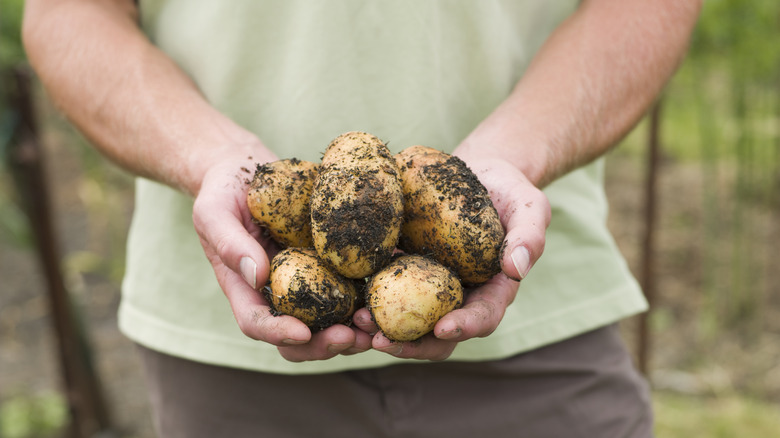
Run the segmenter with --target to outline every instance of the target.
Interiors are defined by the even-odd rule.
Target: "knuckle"
[[[237,267],[238,257],[233,257],[235,245],[228,235],[221,233],[217,235],[212,235],[210,239],[205,239],[209,247],[211,247],[216,257],[220,259],[223,263],[232,268]]]
[[[227,255],[228,251],[230,247],[229,240],[223,236],[219,236],[213,244],[215,251],[220,257],[224,259],[224,256]]]
[[[267,332],[271,317],[270,313],[265,313],[254,309],[248,317],[238,319],[238,326],[242,333],[251,339],[264,341],[267,339],[263,334]]]
[[[489,301],[483,299],[478,301],[474,302],[475,305],[472,310],[472,318],[474,322],[473,328],[475,327],[472,337],[484,337],[488,336],[494,332],[496,328],[496,315],[499,313],[496,305]]]
[[[252,318],[239,318],[237,322],[240,330],[243,334],[252,339],[259,340],[255,329],[257,327],[256,323],[257,319],[256,312],[253,312]]]

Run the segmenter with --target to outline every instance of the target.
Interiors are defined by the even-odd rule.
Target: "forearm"
[[[216,158],[231,154],[249,156],[265,150],[258,147],[259,140],[210,107],[191,80],[163,53],[153,46],[138,29],[135,6],[129,1],[55,1],[37,0],[26,2],[24,40],[32,64],[50,95],[63,112],[93,144],[114,161],[133,173],[162,182],[192,194],[198,193],[205,170]],[[254,161],[262,161],[271,157],[254,156]]]
[[[642,117],[676,69],[684,55],[700,6],[700,0],[668,0],[652,2],[641,0],[585,0],[574,15],[564,22],[548,40],[508,99],[477,127],[456,151],[459,156],[471,158],[499,157],[508,160],[525,174],[539,187],[543,187],[562,175],[599,157],[628,133]]]

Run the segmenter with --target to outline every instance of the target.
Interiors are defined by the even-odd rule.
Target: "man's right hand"
[[[217,279],[230,304],[236,320],[242,332],[247,336],[279,347],[280,354],[288,360],[296,362],[328,359],[340,354],[352,354],[368,350],[371,345],[371,337],[364,331],[338,324],[313,334],[305,324],[293,317],[284,315],[274,316],[267,300],[260,291],[268,281],[270,269],[270,261],[277,250],[275,245],[252,220],[246,201],[248,182],[256,165],[250,157],[238,156],[213,165],[205,174],[195,199],[193,210],[193,221],[205,253],[213,268]],[[259,148],[258,157],[264,151]]]

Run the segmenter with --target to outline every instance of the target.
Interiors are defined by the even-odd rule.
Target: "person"
[[[653,436],[648,386],[636,371],[615,327],[618,320],[646,310],[646,303],[605,225],[607,209],[603,188],[603,155],[636,125],[682,61],[702,2],[637,0],[362,2],[141,0],[140,6],[129,0],[27,1],[22,35],[32,66],[63,113],[106,156],[138,177],[119,318],[120,328],[137,344],[145,366],[155,426],[160,436],[423,436],[624,437]],[[316,161],[331,138],[352,130],[367,131],[387,141],[393,153],[417,143],[450,152],[464,160],[489,191],[506,232],[501,274],[469,292],[462,308],[449,313],[419,342],[393,343],[376,329],[366,309],[357,310],[351,325],[339,324],[315,333],[293,317],[273,315],[259,290],[268,280],[271,245],[246,208],[247,179],[258,164],[291,157]]]

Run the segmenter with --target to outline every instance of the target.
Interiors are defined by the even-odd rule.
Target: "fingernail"
[[[514,266],[519,275],[521,279],[525,278],[525,277],[530,269],[530,254],[527,248],[523,246],[517,246],[512,252],[510,256]]]
[[[253,289],[257,289],[257,277],[256,273],[257,269],[257,265],[251,258],[247,257],[243,257],[240,261],[240,267],[241,274],[245,280]]]
[[[330,344],[327,348],[329,352],[335,354],[340,353],[344,351],[352,345],[350,344],[338,343],[340,344]]]
[[[304,344],[309,341],[307,341],[287,338],[285,339],[283,339],[282,342],[283,343],[287,345],[299,345]]]
[[[366,350],[356,347],[352,347],[350,348],[340,352],[340,354],[345,355],[352,355],[364,352]]]
[[[460,336],[462,332],[461,328],[457,328],[452,330],[440,333],[437,337],[440,339],[447,340],[456,338]]]
[[[394,343],[385,348],[380,351],[382,351],[391,355],[399,355],[403,350],[403,345],[399,343]]]

